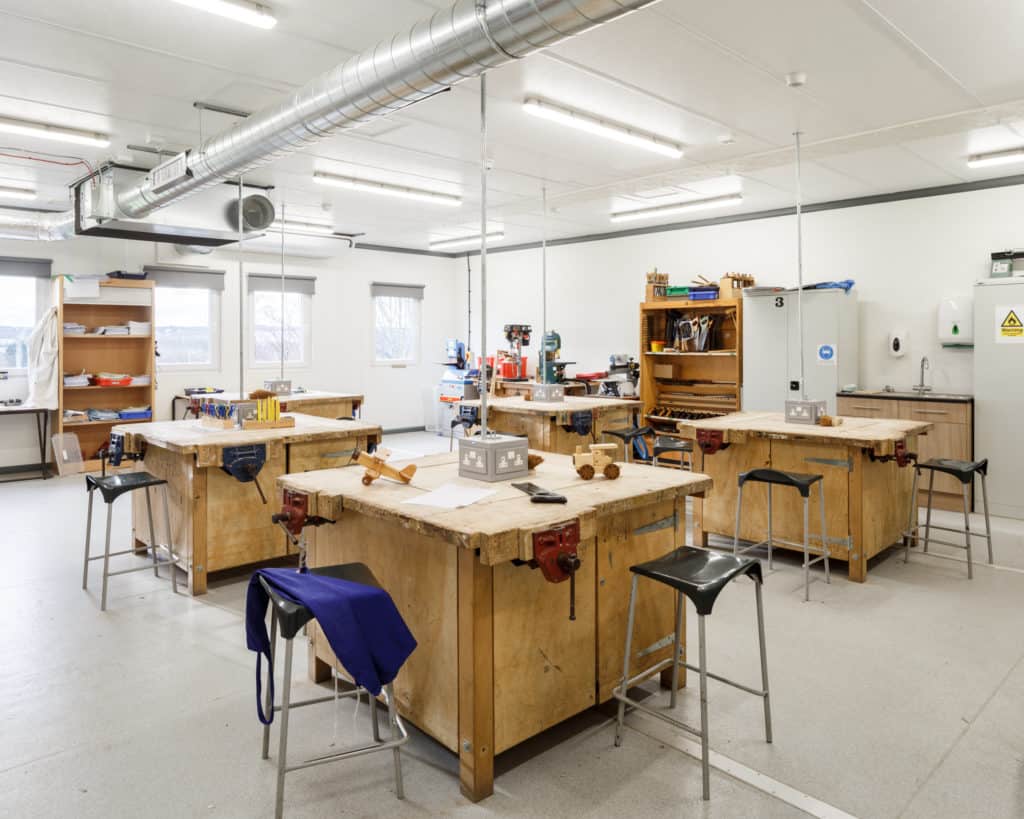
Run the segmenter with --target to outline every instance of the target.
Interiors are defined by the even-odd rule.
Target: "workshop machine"
[[[472,400],[479,397],[476,372],[471,370],[465,343],[455,339],[449,339],[446,343],[446,356],[445,369],[439,385],[437,415],[437,435],[447,436],[451,434],[453,421],[458,418],[458,402],[465,400]],[[457,435],[464,433],[465,428],[461,427],[455,431]]]
[[[529,346],[532,332],[532,325],[520,324],[508,324],[503,327],[506,340],[510,346],[506,360],[502,362],[500,375],[504,381],[526,381],[527,360],[522,351],[523,346]]]
[[[545,383],[564,383],[566,379],[565,372],[566,366],[577,362],[560,360],[562,340],[557,331],[551,330],[544,334],[539,357],[539,365],[536,380]]]
[[[602,379],[600,394],[613,397],[634,397],[637,393],[637,386],[639,379],[639,363],[632,357],[627,354],[612,354],[609,359],[609,365],[606,378]]]

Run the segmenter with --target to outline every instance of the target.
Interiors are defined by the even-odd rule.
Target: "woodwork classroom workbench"
[[[459,757],[461,790],[475,802],[493,793],[494,756],[584,710],[609,700],[621,676],[630,582],[628,566],[663,555],[683,542],[685,535],[685,498],[711,488],[707,475],[623,463],[620,479],[583,481],[575,474],[570,457],[550,453],[528,479],[569,498],[566,505],[534,504],[508,481],[489,484],[458,478],[457,455],[447,453],[416,460],[418,470],[409,486],[382,479],[363,487],[361,469],[336,469],[282,477],[278,487],[308,495],[309,514],[326,517],[335,523],[305,530],[311,567],[359,561],[368,565],[397,605],[419,644],[394,683],[400,713]],[[674,593],[667,587],[646,583],[637,606],[633,674],[670,656],[674,621]],[[552,583],[525,562],[533,559],[534,535],[573,520],[580,526],[580,567],[576,576],[576,621],[569,621],[569,582]],[[464,508],[449,510],[401,502],[448,483],[496,490],[496,494]],[[325,680],[336,660],[316,627],[310,629],[311,673],[316,680]]]
[[[568,396],[561,402],[543,402],[528,400],[521,396],[488,398],[488,428],[494,431],[515,435],[527,435],[531,449],[564,454],[573,454],[577,445],[582,445],[585,450],[588,444],[602,441],[602,432],[607,429],[633,428],[636,414],[642,410],[641,402],[615,398],[591,396]],[[577,413],[591,413],[592,427],[590,434],[580,435],[571,429],[572,416]],[[618,444],[616,460],[624,460],[624,449],[619,439],[607,439]],[[461,406],[480,407],[480,399],[459,402]]]
[[[349,464],[355,452],[381,441],[381,427],[358,420],[336,420],[295,413],[296,427],[259,430],[210,430],[198,420],[167,421],[115,426],[112,431],[125,434],[125,452],[146,453],[138,468],[168,481],[173,542],[182,568],[188,571],[189,588],[193,596],[206,593],[208,573],[283,556],[290,553],[285,534],[270,518],[278,509],[274,501],[274,481],[282,475]],[[268,500],[265,504],[253,482],[241,483],[222,469],[225,448],[255,445],[266,449],[266,461],[256,478]],[[144,494],[132,493],[133,538],[140,549],[148,544],[149,535]],[[154,520],[162,520],[163,492],[154,492]],[[158,525],[157,539],[167,537]]]
[[[310,390],[308,391],[279,396],[282,412],[292,411],[314,416],[337,419],[354,417],[361,414],[361,407],[364,401],[364,396],[360,394],[341,393]],[[194,397],[201,399],[227,401],[233,403],[250,399],[244,398],[237,392],[223,392],[195,396],[177,395],[172,399],[172,421],[176,414],[176,405],[179,400],[189,401]]]
[[[536,381],[514,381],[498,378],[496,385],[497,392],[499,397],[509,397],[531,395]],[[587,394],[587,389],[585,384],[581,382],[570,382],[564,384],[566,395],[578,395],[582,396]]]
[[[830,557],[848,562],[849,580],[866,581],[868,560],[902,539],[910,513],[913,468],[899,466],[893,458],[899,444],[916,453],[918,436],[928,432],[932,425],[926,422],[844,417],[838,428],[786,423],[782,413],[738,412],[717,418],[679,422],[678,429],[682,438],[698,442],[698,431],[720,433],[723,447],[712,455],[695,444],[693,468],[713,477],[715,489],[694,506],[694,543],[707,546],[709,534],[734,537],[739,473],[756,468],[771,468],[790,472],[823,474]],[[773,536],[801,543],[803,539],[802,498],[795,489],[776,487],[773,491]],[[767,485],[749,482],[745,487],[740,539],[753,542],[767,538]],[[811,487],[809,516],[811,550],[821,547],[818,487]]]

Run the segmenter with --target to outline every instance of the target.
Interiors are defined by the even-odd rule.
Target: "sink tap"
[[[932,390],[930,386],[925,385],[925,371],[930,368],[930,363],[927,357],[922,357],[920,365],[920,382],[912,388],[917,392],[922,393]]]

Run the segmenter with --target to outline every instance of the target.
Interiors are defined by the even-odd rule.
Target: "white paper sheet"
[[[432,491],[408,500],[402,501],[403,504],[420,505],[446,509],[455,509],[470,505],[497,493],[497,490],[461,486],[454,484],[445,484]]]

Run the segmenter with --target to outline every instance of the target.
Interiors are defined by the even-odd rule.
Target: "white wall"
[[[425,425],[425,401],[439,378],[443,343],[458,319],[458,305],[452,287],[452,262],[446,259],[356,249],[325,260],[292,257],[286,262],[287,273],[317,276],[317,293],[313,301],[312,361],[308,368],[286,368],[285,374],[293,383],[312,389],[347,391],[366,394],[363,417],[387,428]],[[230,390],[238,389],[238,252],[220,250],[206,256],[182,257],[168,246],[94,238],[77,238],[66,242],[44,243],[0,240],[0,255],[52,258],[55,274],[95,274],[117,269],[137,269],[156,260],[205,265],[228,270],[221,299],[221,337],[220,366],[212,371],[158,370],[155,412],[158,418],[169,418],[171,397],[186,385],[211,384]],[[421,362],[404,369],[372,366],[370,283],[376,281],[425,284]],[[0,467],[31,463],[38,457],[32,418],[6,418],[0,428]],[[280,264],[273,256],[246,253],[244,260],[245,272],[279,273]],[[14,377],[0,384],[0,397],[23,397],[27,391],[24,378]],[[264,378],[277,376],[278,368],[246,370],[246,390],[261,386]]]
[[[970,293],[975,280],[988,275],[990,252],[1024,245],[1024,187],[1019,186],[813,213],[804,216],[804,257],[805,281],[854,278],[860,305],[860,385],[876,388],[888,383],[905,387],[917,382],[919,358],[928,355],[932,366],[928,379],[940,391],[971,391],[972,351],[940,348],[936,335],[936,311],[940,298]],[[783,217],[555,247],[548,249],[548,327],[559,331],[563,339],[563,358],[579,362],[568,372],[604,369],[611,352],[638,353],[638,305],[644,296],[645,273],[653,267],[670,274],[673,283],[686,284],[700,273],[714,280],[729,270],[754,274],[759,284],[793,286],[796,281],[795,219]],[[491,254],[488,259],[489,349],[505,346],[501,331],[504,323],[532,323],[539,346],[541,319],[540,250]],[[908,354],[900,360],[887,356],[887,333],[898,326],[909,331]],[[479,350],[479,260],[474,257],[474,347]],[[465,273],[455,276],[464,311]]]

